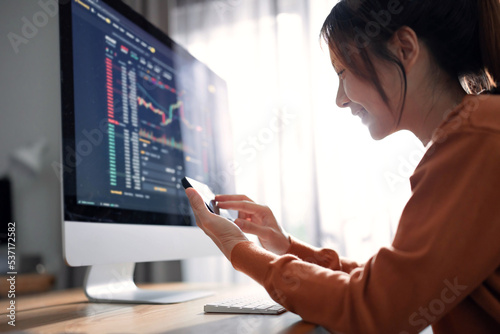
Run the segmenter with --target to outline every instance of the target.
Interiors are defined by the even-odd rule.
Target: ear
[[[406,26],[403,26],[395,32],[392,38],[391,37],[389,48],[393,51],[396,56],[402,63],[407,73],[411,71],[417,61],[420,54],[421,50],[418,37],[414,30]]]

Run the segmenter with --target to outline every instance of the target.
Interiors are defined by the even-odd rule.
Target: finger
[[[242,211],[243,212],[249,214],[261,213],[261,214],[265,213],[265,211],[267,207],[262,205],[257,204],[252,202],[244,201],[228,201],[226,202],[218,202],[217,205],[219,208],[226,209]]]
[[[257,224],[262,225],[262,220],[266,215],[265,211],[267,207],[252,202],[240,201],[231,201],[229,202],[221,202],[217,203],[217,206],[222,209],[237,210],[238,212],[238,218],[245,219]]]
[[[238,216],[237,218],[248,220],[252,220],[253,215],[245,213],[241,211],[238,211]]]
[[[259,236],[264,235],[265,232],[266,234],[266,228],[260,226],[246,220],[242,219],[236,219],[234,222],[243,232],[253,234]]]
[[[187,196],[189,200],[195,216],[200,217],[207,217],[207,215],[211,214],[202,198],[195,189],[191,188],[189,188],[185,190]]]
[[[215,198],[216,201],[248,201],[253,202],[252,200],[245,195],[216,195]]]
[[[262,206],[262,205],[254,203],[255,202],[241,201],[229,201],[225,202],[217,202],[217,206],[223,209],[237,210],[241,210],[248,213],[254,213],[259,210]]]

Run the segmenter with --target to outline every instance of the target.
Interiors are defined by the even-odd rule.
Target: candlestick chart
[[[162,79],[159,72],[155,74],[137,60],[131,60],[124,54],[107,50],[105,59],[108,132],[109,146],[110,186],[126,190],[161,192],[174,192],[180,189],[179,181],[188,166],[202,172],[208,170],[207,147],[211,146],[209,135],[211,124],[194,101],[193,92],[179,87],[175,80],[179,74],[172,71],[168,74],[170,80]]]

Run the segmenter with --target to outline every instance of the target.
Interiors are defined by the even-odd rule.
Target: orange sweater
[[[278,256],[263,249],[251,242],[243,242],[236,245],[231,254],[232,264],[236,269],[245,273],[264,286],[272,298],[307,321],[324,326],[327,330],[349,333],[415,333],[432,324],[434,333],[500,333],[500,96],[486,95],[482,96],[467,96],[461,104],[451,112],[437,130],[430,146],[411,178],[412,195],[402,214],[392,246],[380,249],[378,253],[362,265],[340,258],[333,250],[312,248],[292,238],[288,254]]]

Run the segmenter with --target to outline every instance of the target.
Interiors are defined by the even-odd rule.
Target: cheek
[[[349,77],[344,80],[344,88],[346,96],[353,102],[362,105],[365,109],[369,110],[377,107],[377,100],[379,99],[378,94],[374,88],[367,83],[352,77]]]

